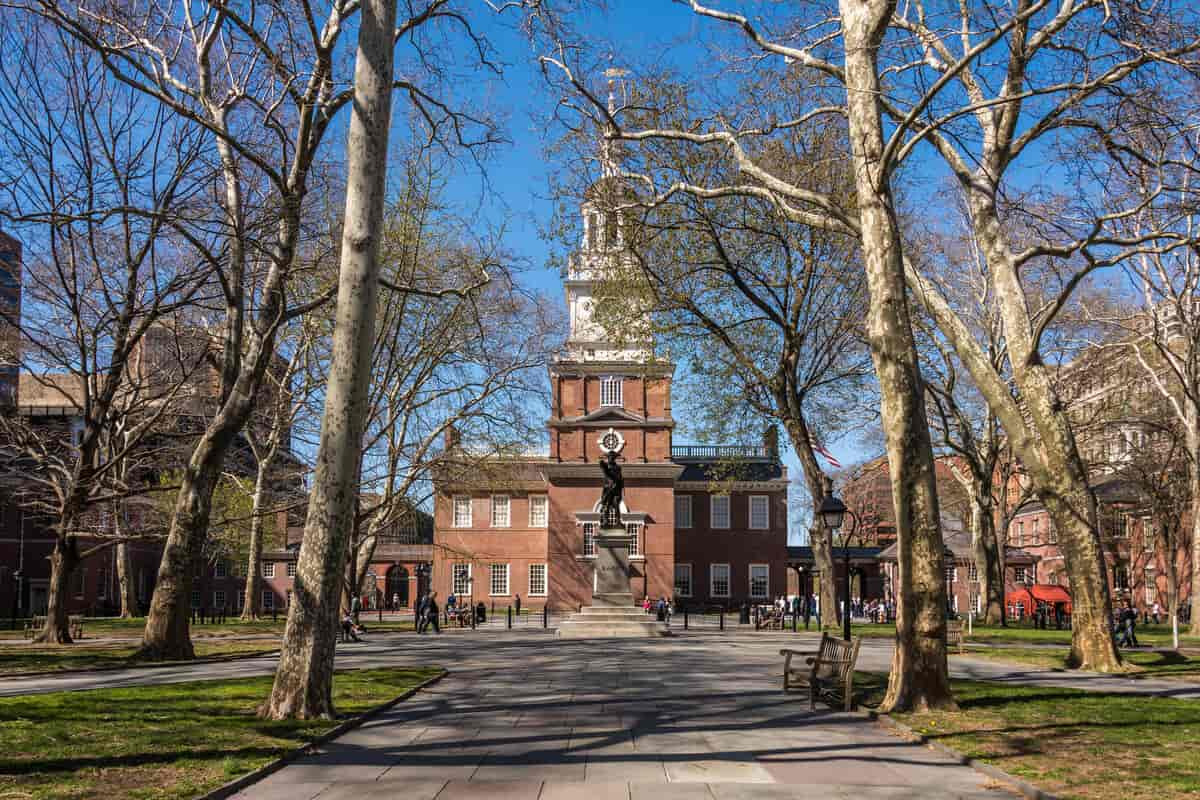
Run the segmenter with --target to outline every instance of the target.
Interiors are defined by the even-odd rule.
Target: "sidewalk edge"
[[[955,759],[964,765],[972,768],[996,780],[1010,784],[1029,800],[1060,800],[1057,796],[1047,792],[1034,785],[995,766],[968,756],[950,747],[932,739],[888,715],[864,709],[861,713],[874,721],[920,743]]]
[[[324,734],[287,752],[278,758],[207,793],[194,798],[194,800],[225,800],[234,794],[266,777],[306,754],[310,748],[321,745],[360,726],[374,717],[408,699],[419,691],[436,683],[448,675],[449,671],[443,668],[440,672],[392,699],[387,701],[343,722]]]

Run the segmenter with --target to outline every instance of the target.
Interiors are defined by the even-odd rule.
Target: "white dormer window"
[[[601,405],[619,407],[623,406],[622,387],[623,380],[621,376],[604,376],[601,380]]]

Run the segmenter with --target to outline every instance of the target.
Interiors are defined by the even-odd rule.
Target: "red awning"
[[[1070,595],[1065,588],[1054,584],[1034,584],[1029,590],[1033,597],[1037,600],[1052,604],[1065,604],[1067,612],[1071,611],[1071,599]]]
[[[1017,603],[1021,603],[1027,615],[1034,606],[1034,599],[1026,588],[1018,588],[1006,593],[1005,598],[1006,607],[1015,607]]]

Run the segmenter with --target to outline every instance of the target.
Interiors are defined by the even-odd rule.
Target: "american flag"
[[[813,438],[813,449],[815,453],[823,457],[830,465],[836,469],[842,469],[842,464],[815,438]]]

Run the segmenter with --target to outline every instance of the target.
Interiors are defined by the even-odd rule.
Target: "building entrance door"
[[[406,607],[410,606],[409,589],[409,573],[405,567],[396,565],[390,568],[387,574],[387,599],[390,603],[395,597],[399,596],[399,607]]]

